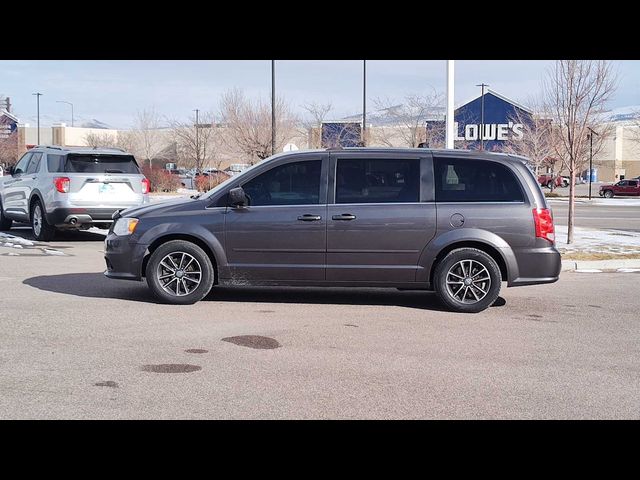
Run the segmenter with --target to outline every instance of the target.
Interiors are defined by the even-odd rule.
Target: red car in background
[[[542,186],[549,188],[551,188],[555,180],[555,187],[567,187],[569,183],[567,179],[559,175],[554,178],[552,174],[546,173],[548,174],[542,174],[538,176],[538,183]]]
[[[628,180],[622,180],[614,184],[607,184],[600,186],[599,195],[609,199],[616,195],[621,196],[640,196],[640,179],[630,179]]]

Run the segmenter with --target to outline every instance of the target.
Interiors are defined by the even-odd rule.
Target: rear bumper
[[[561,260],[561,256],[555,246],[548,246],[550,247],[526,249],[514,252],[517,260],[518,268],[518,276],[508,283],[508,287],[550,283],[558,281],[562,265]]]
[[[98,223],[112,223],[112,214],[121,209],[112,207],[106,208],[90,208],[77,207],[73,208],[57,208],[46,213],[46,219],[49,224],[57,226],[68,226]]]
[[[132,243],[128,241],[130,237],[123,237],[110,233],[105,240],[105,260],[107,269],[104,273],[105,276],[116,279],[141,280],[143,275],[142,268],[145,255],[148,245]]]

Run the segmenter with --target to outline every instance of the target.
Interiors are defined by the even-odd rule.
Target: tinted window
[[[139,173],[138,167],[133,156],[129,155],[112,155],[96,154],[92,155],[82,154],[68,154],[64,172],[87,173]]]
[[[64,172],[64,156],[62,155],[51,154],[47,154],[47,168],[49,172],[55,173]]]
[[[420,159],[339,159],[337,163],[336,180],[336,203],[380,203],[419,202],[420,182]]]
[[[42,153],[33,153],[31,160],[27,168],[26,174],[32,174],[38,172],[42,155]]]
[[[636,187],[638,186],[638,182],[636,181],[629,181],[628,184],[628,186],[632,187]]]
[[[524,196],[519,182],[513,172],[507,167],[496,162],[474,159],[458,159],[434,158],[435,172],[436,201],[445,202],[524,202]]]
[[[26,171],[28,163],[32,155],[32,152],[28,152],[19,160],[14,169],[14,175],[22,174]]]
[[[242,185],[243,189],[250,199],[250,205],[254,206],[267,205],[293,205],[316,204],[320,203],[321,168],[322,160],[290,163],[273,168]]]

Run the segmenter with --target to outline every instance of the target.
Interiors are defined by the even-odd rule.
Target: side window
[[[400,203],[419,202],[420,196],[420,159],[338,159],[336,171],[336,204],[361,203]]]
[[[57,173],[64,172],[64,155],[47,154],[47,168],[48,172],[53,173]]]
[[[627,186],[632,187],[636,188],[638,185],[638,181],[629,181],[629,185]]]
[[[507,167],[497,162],[475,159],[434,158],[435,176],[435,191],[436,201],[443,202],[524,202],[524,197],[520,183],[513,172]]]
[[[623,181],[619,181],[617,185],[618,186],[622,187],[627,186],[627,181],[625,180],[621,180]]]
[[[321,169],[322,160],[289,163],[272,168],[242,185],[249,198],[251,206],[280,205],[295,205],[320,204]]]
[[[42,153],[37,152],[39,153],[34,153],[31,158],[31,160],[27,168],[26,174],[33,174],[38,172],[39,170]]]
[[[32,155],[32,152],[28,152],[19,160],[14,169],[14,175],[24,174],[26,172],[27,166]]]

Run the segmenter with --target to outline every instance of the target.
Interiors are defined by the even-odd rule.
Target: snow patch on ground
[[[574,243],[570,245],[567,244],[567,226],[555,225],[556,237],[556,246],[561,253],[587,252],[594,253],[604,253],[624,255],[635,254],[640,254],[640,233],[616,230],[611,229],[603,230],[591,229],[579,227],[574,227]]]

